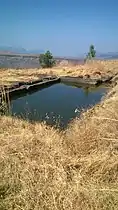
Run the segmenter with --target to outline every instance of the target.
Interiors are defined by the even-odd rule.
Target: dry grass
[[[0,83],[1,87],[3,85],[9,85],[16,82],[20,82],[24,81],[35,80],[40,78],[40,74],[41,74],[40,70],[36,69],[18,69],[20,70],[16,69],[1,69],[0,72]]]
[[[0,117],[0,210],[50,210],[90,210],[111,210],[109,209],[118,210],[118,90],[118,85],[111,94],[112,96],[99,105],[85,113],[83,115],[81,120],[75,119],[64,133],[39,123],[31,124],[25,121],[9,117]]]
[[[54,75],[61,76],[74,76],[74,77],[78,76],[82,76],[89,75],[92,77],[100,77],[106,75],[112,75],[118,73],[118,60],[109,60],[107,61],[97,61],[89,62],[83,65],[78,65],[74,66],[70,65],[64,66],[58,66],[51,69],[16,69],[1,69],[0,72],[0,85],[6,84],[7,85],[13,83],[13,82],[26,81],[38,79],[41,75],[42,74]]]
[[[92,77],[99,77],[107,75],[112,75],[118,73],[118,60],[110,60],[104,61],[105,60],[101,61],[88,61],[86,64],[82,65],[74,65],[76,66],[68,65],[64,67],[60,66],[51,70],[47,69],[46,68],[46,72],[47,74],[51,72],[52,74],[60,76],[73,76],[73,77],[89,75]]]

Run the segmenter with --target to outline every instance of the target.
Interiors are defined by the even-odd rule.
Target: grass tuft
[[[0,210],[40,210],[76,210],[97,210],[118,209],[118,84],[108,94],[104,101],[82,114],[80,119],[77,118],[71,122],[66,131],[62,132],[52,127],[48,126],[44,123],[33,123],[12,117],[3,115],[0,115]],[[14,82],[25,81],[36,79],[45,73],[48,74],[62,76],[67,75],[72,76],[89,75],[92,77],[107,75],[114,75],[118,73],[118,60],[110,61],[98,61],[88,62],[84,65],[74,66],[67,66],[63,67],[59,66],[52,69],[48,69],[12,70],[14,69],[1,70],[0,83],[2,86],[6,84],[9,85]],[[2,101],[4,101],[3,105],[10,100],[8,99],[4,93],[4,89],[2,89],[3,94]]]
[[[108,97],[100,104],[82,114],[81,119],[75,119],[64,132],[60,132],[57,130],[42,123],[31,123],[16,118],[4,116],[0,116],[0,197],[0,209],[3,210],[22,210],[40,209],[53,210],[73,210],[77,209],[94,210],[118,209],[118,94],[116,86],[115,88],[114,87],[115,92],[113,96]]]

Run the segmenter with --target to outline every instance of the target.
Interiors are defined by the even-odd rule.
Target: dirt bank
[[[75,77],[79,77],[81,76],[85,78],[97,79],[101,79],[101,77],[105,77],[112,76],[114,77],[114,75],[118,74],[118,60],[108,60],[106,61],[97,61],[89,62],[83,65],[76,65],[58,66],[51,69],[37,69],[39,68],[33,69],[0,69],[0,85],[9,85],[14,83],[15,82],[26,82],[32,80],[36,80],[46,75],[55,75],[60,77],[64,76]]]

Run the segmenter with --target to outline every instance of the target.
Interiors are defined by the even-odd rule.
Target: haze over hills
[[[3,46],[0,46],[0,54],[4,54],[8,55],[13,54],[22,54],[31,55],[29,54],[34,55],[44,53],[44,50],[38,49],[40,50],[36,49],[28,50],[24,48],[20,47]],[[97,52],[96,57],[99,59],[117,59],[118,57],[118,52],[114,52],[102,53]],[[56,56],[54,57],[67,58],[74,59],[83,58],[87,55],[85,53],[84,55],[76,56],[77,57],[69,56]]]
[[[38,49],[40,50],[34,50],[36,49],[32,50],[28,50],[24,48],[20,47],[16,47],[6,46],[0,46],[0,54],[39,54],[44,52],[45,51]]]
[[[107,53],[97,53],[97,58],[110,59],[117,59],[118,57],[118,52],[109,52]]]

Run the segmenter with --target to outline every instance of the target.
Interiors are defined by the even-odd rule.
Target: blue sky
[[[30,50],[35,49],[51,50],[54,55],[78,56],[82,54],[87,52],[90,44],[94,44],[98,52],[118,52],[118,0],[0,0],[0,45],[10,46],[17,47],[22,47]]]

